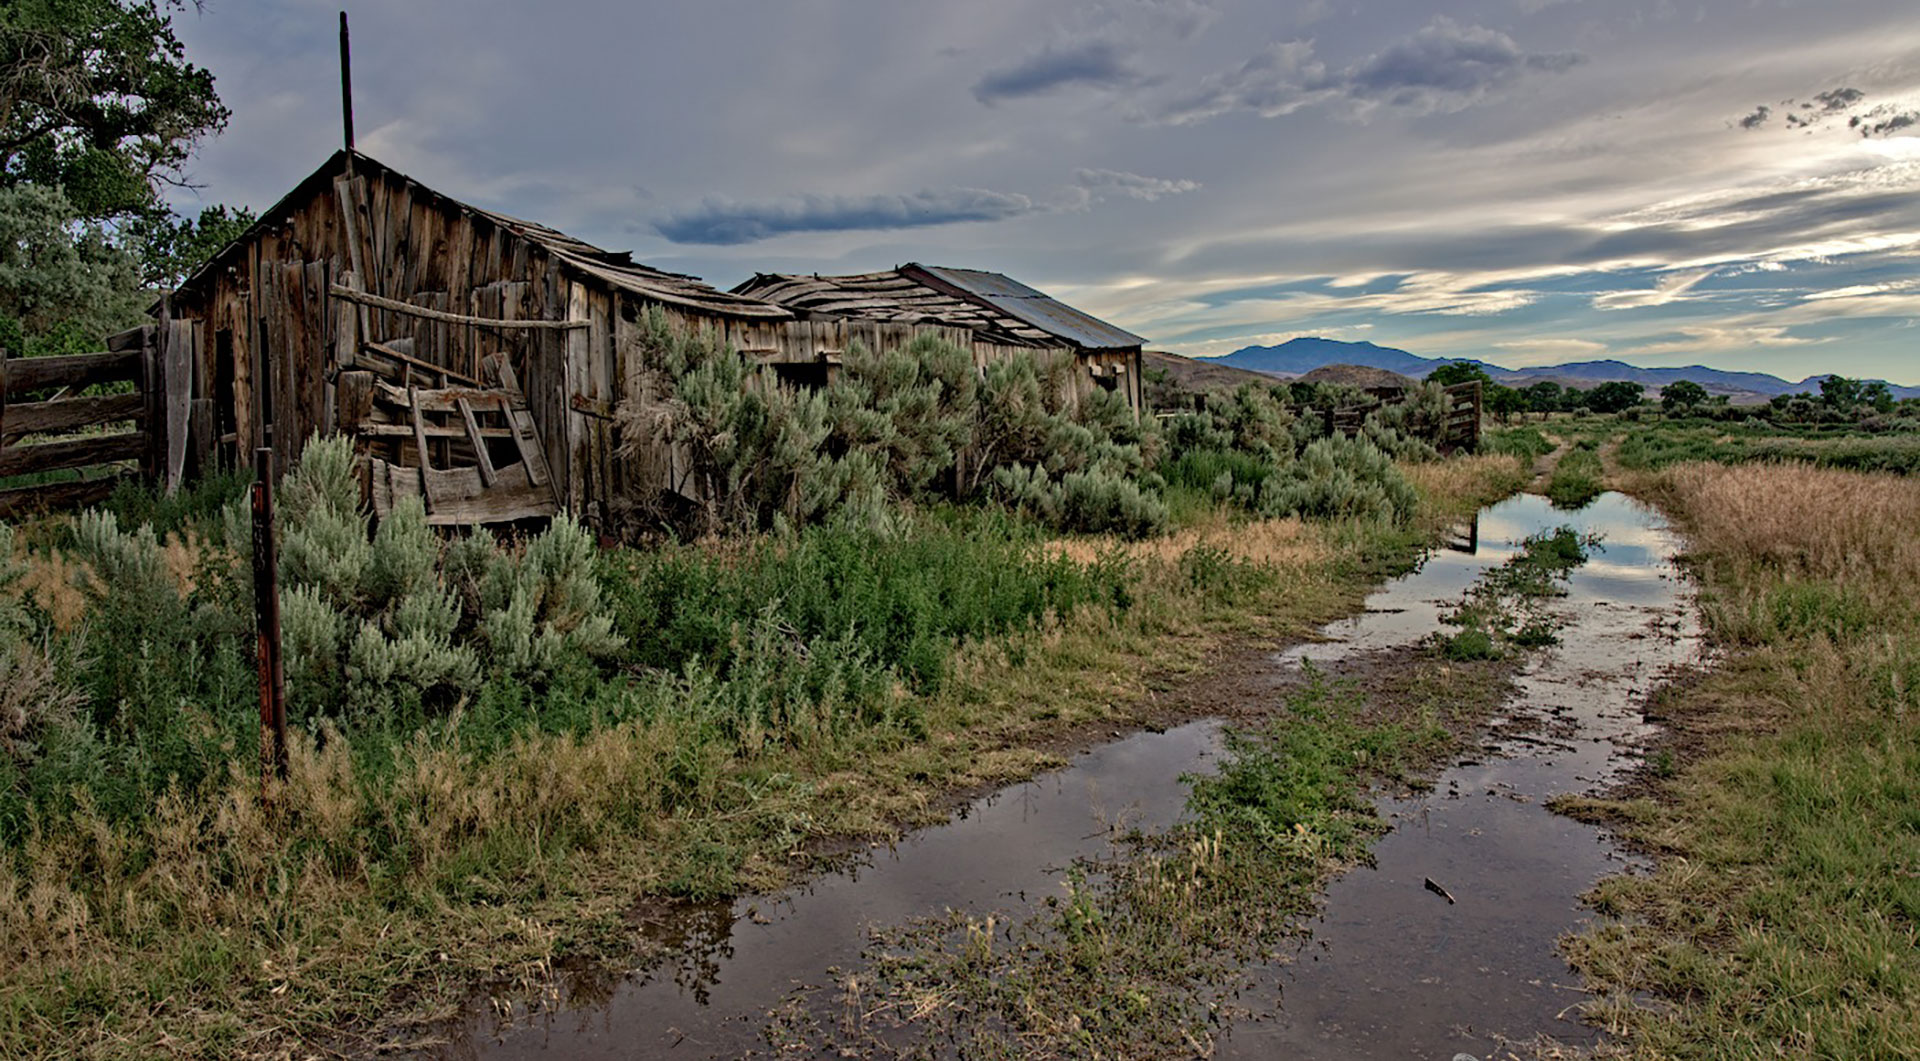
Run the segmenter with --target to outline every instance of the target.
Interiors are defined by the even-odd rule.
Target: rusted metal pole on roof
[[[347,13],[343,10],[339,14],[339,54],[341,81],[343,116],[344,146],[350,155],[355,149],[353,119],[349,34]]]
[[[255,450],[255,480],[252,486],[254,596],[256,615],[263,804],[270,803],[267,774],[284,781],[288,773],[287,728],[281,649],[281,631],[273,509],[273,449],[264,447]]]

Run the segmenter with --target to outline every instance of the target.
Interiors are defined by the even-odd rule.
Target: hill
[[[1414,385],[1414,380],[1404,375],[1378,367],[1348,364],[1331,364],[1316,368],[1298,377],[1304,382],[1336,384],[1366,389],[1408,388]]]
[[[1418,379],[1447,362],[1462,360],[1477,364],[1496,381],[1511,386],[1524,386],[1544,379],[1583,389],[1614,380],[1640,383],[1651,391],[1682,379],[1700,383],[1712,393],[1727,395],[1737,401],[1763,401],[1775,395],[1817,390],[1825,374],[1810,376],[1796,383],[1766,373],[1717,369],[1702,365],[1673,368],[1644,368],[1616,360],[1595,360],[1513,369],[1472,358],[1425,358],[1407,351],[1366,342],[1351,342],[1304,336],[1276,346],[1249,346],[1215,359],[1221,365],[1270,374],[1299,375],[1330,364],[1360,365],[1389,371]],[[1890,386],[1895,397],[1920,397],[1920,387]]]
[[[1143,351],[1143,371],[1160,370],[1167,372],[1173,384],[1182,390],[1195,391],[1232,390],[1245,382],[1268,387],[1276,381],[1273,375],[1226,364],[1224,358],[1199,359],[1158,351]]]

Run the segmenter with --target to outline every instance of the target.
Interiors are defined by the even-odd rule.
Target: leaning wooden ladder
[[[546,458],[524,396],[510,367],[498,354],[486,363],[496,387],[454,386],[442,375],[440,386],[424,388],[414,384],[409,371],[399,384],[372,378],[367,413],[354,430],[366,442],[365,461],[369,498],[376,517],[383,518],[405,497],[420,497],[430,525],[457,525],[507,522],[553,516],[559,508]],[[497,466],[489,442],[502,439],[510,442],[515,462]],[[384,456],[373,451],[383,439],[398,448]]]

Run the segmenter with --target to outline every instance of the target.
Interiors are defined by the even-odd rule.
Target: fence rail
[[[184,472],[186,409],[183,401],[197,357],[195,332],[186,322],[162,322],[113,335],[105,352],[15,359],[0,352],[0,519],[11,519],[27,513],[97,503],[133,474],[169,489],[178,486]],[[131,391],[81,394],[86,388],[131,383]],[[51,481],[7,484],[7,479],[59,476]]]

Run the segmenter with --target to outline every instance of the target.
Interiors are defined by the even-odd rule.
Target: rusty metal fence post
[[[281,650],[281,631],[273,509],[273,452],[269,447],[255,449],[255,480],[252,486],[254,596],[255,600],[261,733],[260,738],[263,802],[268,802],[267,774],[284,781],[288,773],[287,728]]]

